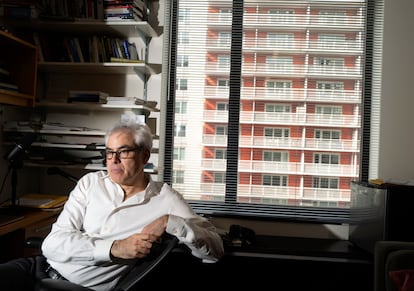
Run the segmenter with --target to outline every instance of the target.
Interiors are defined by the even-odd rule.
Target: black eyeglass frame
[[[117,160],[132,158],[128,156],[130,152],[138,151],[142,150],[142,147],[137,147],[135,148],[127,149],[129,148],[124,149],[121,149],[116,151],[108,150],[106,149],[103,153],[104,157],[108,160],[112,160],[114,157],[115,156]],[[125,157],[122,157],[122,155],[125,155]]]

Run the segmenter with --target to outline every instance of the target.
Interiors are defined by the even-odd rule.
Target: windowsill
[[[280,236],[257,235],[254,242],[250,245],[244,246],[237,246],[225,245],[225,252],[227,256],[250,257],[277,259],[304,260],[355,263],[372,264],[372,255],[356,247],[350,242],[346,240],[315,238],[284,237]]]

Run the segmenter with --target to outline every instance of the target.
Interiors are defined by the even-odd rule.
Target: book
[[[80,91],[72,90],[70,91],[69,92],[69,98],[68,96],[67,101],[68,103],[75,102],[88,102],[101,103],[105,103],[106,99],[109,95],[108,93],[99,91]]]

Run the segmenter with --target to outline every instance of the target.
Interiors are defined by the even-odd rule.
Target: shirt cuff
[[[110,257],[110,250],[113,243],[113,241],[109,240],[97,240],[95,243],[95,247],[96,245],[94,252],[95,261],[99,263],[100,262],[106,262],[111,260]]]
[[[177,216],[171,215],[169,215],[168,224],[167,222],[166,232],[175,236],[182,242],[184,241],[190,243],[194,240],[194,235],[191,230],[186,227],[185,220],[182,218]]]

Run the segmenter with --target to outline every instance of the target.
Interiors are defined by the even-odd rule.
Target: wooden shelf
[[[33,106],[34,104],[37,78],[37,47],[6,32],[0,31],[0,61],[2,68],[7,70],[10,74],[9,78],[18,86],[18,92],[15,92],[7,90],[0,90],[0,103],[21,106]]]
[[[123,109],[127,109],[142,110],[154,112],[159,112],[159,109],[151,107],[144,105],[124,105],[102,104],[84,103],[72,103],[53,101],[43,101],[36,103],[36,107],[54,108],[69,109],[73,109],[73,106],[77,106],[76,109],[79,110],[84,110],[88,111],[97,110],[114,110],[118,111]],[[78,105],[80,104],[83,106]]]
[[[25,160],[24,165],[28,167],[38,167],[43,168],[54,167],[58,166],[59,168],[78,169],[84,169],[93,171],[97,171],[102,170],[106,171],[106,167],[102,165],[98,164],[91,164],[93,163],[85,164],[76,163],[60,164],[62,163],[56,164],[51,162],[49,163],[46,161],[37,163],[32,161],[26,161]],[[144,172],[152,174],[157,174],[157,168],[155,167],[153,168],[146,168],[145,167]]]
[[[141,32],[144,36],[151,37],[155,37],[159,35],[151,26],[147,21],[121,21],[117,22],[93,21],[55,21],[39,20],[35,19],[31,20],[24,20],[2,19],[3,23],[20,29],[25,29],[27,28],[32,30],[47,31],[60,31],[63,33],[75,34],[90,33],[104,33],[122,36],[127,38],[136,36],[137,32]]]
[[[79,130],[75,130],[53,129],[45,129],[15,128],[4,128],[3,131],[6,132],[11,132],[32,133],[48,134],[59,135],[72,135],[93,136],[105,136],[106,131],[94,130],[85,130],[83,131]]]
[[[118,63],[114,62],[98,63],[81,63],[59,62],[39,62],[38,65],[39,71],[47,73],[84,74],[99,74],[97,75],[106,74],[143,74],[148,75],[157,74],[161,72],[161,65],[157,64],[133,63]]]

